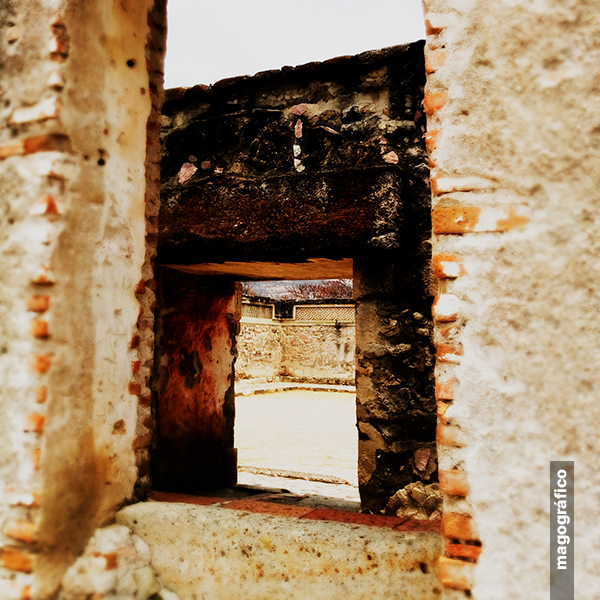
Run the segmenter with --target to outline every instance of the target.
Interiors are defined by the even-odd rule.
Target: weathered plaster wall
[[[157,170],[157,154],[147,153],[147,127],[160,101],[160,31],[150,38],[149,15],[154,2],[59,2],[5,2],[0,9],[2,72],[2,107],[0,115],[0,163],[3,207],[2,336],[0,410],[0,521],[0,598],[51,597],[64,571],[85,546],[96,527],[111,519],[116,509],[131,496],[138,475],[134,441],[150,430],[141,426],[138,403],[150,371],[148,345],[152,347],[152,322],[143,334],[135,323],[152,301],[149,293],[140,293],[140,282],[151,278],[145,226],[147,170],[152,163]],[[160,23],[161,8],[154,11]]]
[[[265,378],[271,382],[282,378],[315,382],[346,383],[353,384],[355,375],[354,349],[355,345],[355,325],[313,324],[252,323],[242,321],[237,341],[238,355],[235,366],[236,378],[250,379],[255,378]]]
[[[162,267],[157,269],[158,293],[155,361],[156,367],[153,386],[157,424],[156,429],[156,447],[153,453],[153,484],[155,489],[193,493],[235,485],[237,478],[237,456],[234,447],[234,363],[236,355],[236,337],[239,327],[241,303],[241,292],[239,284],[214,280]]]
[[[600,25],[597,2],[432,0],[425,2],[428,33],[426,65],[429,72],[425,105],[430,114],[428,140],[433,166],[434,261],[440,294],[433,311],[437,322],[440,476],[446,496],[444,529],[447,538],[468,544],[448,548],[448,555],[471,560],[479,553],[472,541],[480,539],[483,545],[477,569],[465,561],[443,560],[441,579],[454,588],[471,588],[477,600],[546,597],[549,589],[549,460],[575,460],[575,597],[598,597],[598,498],[600,483],[597,466],[600,377],[597,367],[600,345],[593,317],[600,311],[599,223],[600,150]]]

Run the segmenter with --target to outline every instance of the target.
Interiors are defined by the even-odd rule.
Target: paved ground
[[[270,393],[252,393],[237,396],[236,403],[235,445],[238,451],[238,482],[245,485],[284,488],[298,494],[313,494],[336,497],[348,501],[358,502],[357,460],[358,456],[356,420],[355,393],[349,386],[319,386],[288,383],[254,384],[254,389],[262,389]]]
[[[253,380],[241,380],[235,382],[235,388],[236,396],[248,396],[248,395],[283,391],[297,389],[315,391],[348,392],[356,392],[355,386],[329,384],[307,383],[283,382],[257,382]]]

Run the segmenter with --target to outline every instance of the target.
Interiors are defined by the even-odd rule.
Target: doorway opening
[[[355,321],[351,279],[329,279],[324,280],[261,282],[242,282],[242,302],[235,368],[235,444],[238,454],[238,484],[286,489],[296,494],[315,494],[359,502],[357,473],[358,437],[356,426],[355,349]]]

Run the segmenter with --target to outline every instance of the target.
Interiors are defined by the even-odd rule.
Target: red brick
[[[35,543],[35,523],[20,520],[18,521],[9,522],[4,529],[4,534],[9,537],[30,544]]]
[[[436,434],[437,444],[442,446],[457,447],[464,447],[466,444],[465,436],[461,429],[455,426],[447,425],[440,423],[438,423]]]
[[[26,416],[25,431],[39,433],[43,432],[45,419],[45,416],[39,413],[32,413]]]
[[[426,57],[425,66],[426,73],[430,74],[438,70],[443,67],[447,59],[447,51],[444,49],[437,49],[429,52]]]
[[[530,217],[522,214],[518,214],[518,207],[512,206],[505,207],[507,213],[505,217],[497,220],[495,230],[500,232],[504,232],[516,228],[521,228],[528,224],[531,220]]]
[[[455,344],[435,343],[436,351],[436,357],[437,361],[442,362],[446,362],[454,364],[459,364],[461,360],[462,352],[462,348],[459,344]]]
[[[118,552],[112,552],[103,554],[106,562],[105,570],[112,570],[118,568]]]
[[[440,557],[438,564],[438,580],[446,587],[463,590],[471,590],[474,584],[476,564],[472,563],[445,557]]]
[[[36,391],[36,398],[35,398],[37,403],[42,404],[46,402],[47,396],[47,387],[45,386],[40,386]]]
[[[132,361],[131,366],[132,364],[132,373],[136,373],[139,371],[141,363],[140,360],[134,360],[136,361]]]
[[[427,132],[425,140],[427,152],[430,154],[434,151],[437,146],[438,140],[442,130],[435,129],[437,130],[431,130]]]
[[[49,307],[50,296],[44,295],[33,295],[28,299],[27,304],[27,311],[42,313],[47,311]]]
[[[445,549],[446,554],[454,558],[458,558],[476,561],[480,555],[482,550],[481,546],[474,545],[458,544],[446,544]]]
[[[447,91],[443,90],[443,91],[432,92],[425,94],[423,102],[425,113],[428,115],[430,115],[444,107],[448,101],[449,97]]]
[[[426,35],[434,35],[439,33],[442,29],[441,27],[437,27],[433,25],[429,19],[425,19],[425,25]]]
[[[37,274],[32,277],[31,282],[36,285],[45,286],[50,286],[54,285],[55,281],[54,275],[51,270],[47,267],[43,265],[40,269]]]
[[[435,396],[437,400],[453,400],[455,396],[456,391],[458,387],[458,382],[456,378],[452,378],[450,379],[436,382],[435,391]]]
[[[432,211],[432,223],[433,233],[438,234],[461,234],[473,231],[476,227],[479,221],[481,213],[481,208],[476,206],[454,206],[450,207],[443,207],[437,208]]]
[[[394,528],[395,531],[415,532],[422,533],[439,533],[441,529],[441,521],[438,519],[427,520],[419,519],[406,519],[402,524]]]
[[[49,337],[48,328],[48,322],[43,319],[34,319],[31,323],[30,332],[33,337],[44,339]]]
[[[455,469],[453,470],[439,470],[439,488],[443,493],[454,496],[466,497],[469,492],[469,487],[467,479],[467,475],[465,471]]]
[[[16,486],[5,486],[5,494],[8,504],[12,506],[24,506],[30,508],[35,508],[39,506],[39,493],[35,492],[30,492]]]
[[[40,215],[53,216],[62,214],[59,208],[60,202],[53,196],[49,194],[46,194],[35,201],[28,212],[33,215]]]
[[[48,151],[71,152],[72,148],[69,138],[65,135],[57,134],[48,134],[35,136],[22,140],[24,154],[29,154]]]
[[[136,382],[130,382],[128,385],[128,392],[132,395],[140,396],[141,392],[141,384]]]
[[[455,321],[458,317],[461,303],[458,297],[453,294],[440,294],[435,297],[432,309],[432,316],[436,322],[448,322]]]
[[[25,153],[23,140],[20,140],[7,143],[0,146],[0,160],[8,158],[17,155],[21,155]]]
[[[209,505],[218,503],[227,502],[227,499],[216,497],[195,496],[168,492],[161,492],[151,491],[149,497],[153,500],[159,502],[184,503],[198,505]]]
[[[435,277],[440,279],[447,278],[453,278],[467,274],[463,265],[455,255],[451,254],[438,254],[433,256],[432,261],[433,273]]]
[[[36,555],[26,550],[14,547],[4,547],[0,549],[0,565],[7,569],[27,573],[32,573],[36,567],[37,559]]]
[[[455,336],[455,334],[459,333],[461,328],[454,321],[449,323],[439,323],[435,333],[444,338],[449,339]]]
[[[69,44],[67,40],[61,37],[56,37],[49,43],[48,49],[50,53],[50,57],[55,60],[63,59],[67,57],[69,52]]]
[[[53,359],[53,355],[33,355],[30,360],[31,367],[35,371],[42,374],[46,373],[50,370],[52,363]]]
[[[303,517],[307,519],[331,521],[378,527],[394,528],[399,526],[408,519],[391,516],[377,515],[339,510],[335,509],[315,509]]]
[[[479,541],[479,537],[474,526],[472,518],[467,516],[456,513],[445,513],[442,517],[442,535],[447,538],[463,541]]]
[[[33,465],[34,470],[39,470],[40,466],[41,458],[41,450],[39,449],[33,449],[31,453],[31,458]]]
[[[138,335],[134,335],[131,340],[130,345],[130,349],[135,349],[139,346],[140,340],[140,336]]]
[[[446,402],[440,401],[438,402],[437,403],[437,413],[438,417],[440,420],[444,420],[444,417],[447,410],[451,404],[451,402]]]

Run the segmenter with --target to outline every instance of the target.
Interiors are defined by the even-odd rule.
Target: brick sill
[[[305,506],[298,506],[292,503],[281,503],[281,499],[274,494],[265,494],[260,496],[261,499],[252,498],[234,499],[220,497],[202,496],[195,496],[177,493],[152,491],[149,495],[149,499],[156,502],[183,503],[195,505],[213,505],[228,509],[240,510],[248,512],[315,520],[337,522],[391,529],[400,532],[441,533],[441,520],[426,521],[409,518],[367,514],[351,511],[346,511],[333,508],[317,508]]]

